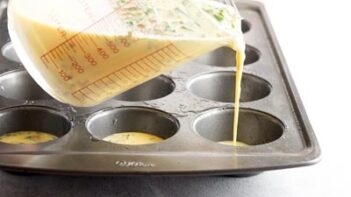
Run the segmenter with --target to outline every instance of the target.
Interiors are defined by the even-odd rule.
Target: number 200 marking
[[[84,68],[76,61],[75,60],[72,64],[72,67],[79,73],[84,73]]]

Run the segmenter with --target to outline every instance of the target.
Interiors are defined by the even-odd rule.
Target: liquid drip
[[[217,142],[225,145],[236,146],[250,146],[246,144],[237,140],[238,133],[239,115],[240,107],[241,87],[242,76],[244,63],[245,59],[245,45],[237,45],[241,47],[236,47],[236,70],[234,90],[234,105],[233,126],[233,137],[232,141],[225,141]]]
[[[245,48],[241,48],[237,50],[236,55],[236,70],[235,89],[234,107],[234,111],[233,130],[233,145],[236,146],[237,146],[238,139],[237,141],[238,130],[239,116],[240,106],[241,88],[241,84],[242,78],[243,68],[245,57]]]

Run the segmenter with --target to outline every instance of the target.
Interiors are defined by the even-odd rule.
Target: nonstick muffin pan
[[[0,167],[5,170],[17,170],[31,172],[70,174],[120,175],[153,174],[229,174],[233,175],[257,173],[262,171],[308,165],[318,162],[320,155],[320,149],[275,37],[263,6],[259,3],[247,1],[237,3],[238,8],[245,19],[242,24],[247,46],[243,79],[238,139],[252,146],[246,147],[234,147],[217,143],[232,139],[235,63],[232,49],[224,47],[216,50],[149,81],[102,104],[91,108],[77,108],[55,101],[36,84],[22,66],[14,50],[8,35],[6,12],[6,2],[2,1],[0,8],[0,46],[1,50],[0,61],[0,135],[11,131],[26,130],[44,131],[58,136],[57,140],[35,145],[13,145],[0,143]],[[117,145],[100,140],[114,132],[143,130],[163,138],[163,142],[147,145]]]

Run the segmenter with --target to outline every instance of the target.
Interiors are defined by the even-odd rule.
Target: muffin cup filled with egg
[[[177,120],[173,117],[165,112],[149,108],[141,107],[121,107],[123,108],[118,108],[103,110],[92,115],[88,118],[86,126],[89,132],[97,139],[114,144],[131,145],[142,145],[158,143],[168,139],[176,133],[179,127]]]
[[[67,117],[62,114],[56,110],[45,107],[35,106],[23,106],[19,107],[13,107],[1,110],[0,113],[0,143],[4,144],[17,145],[32,145],[45,143],[49,142],[54,141],[63,136],[69,132],[71,128],[71,124]]]

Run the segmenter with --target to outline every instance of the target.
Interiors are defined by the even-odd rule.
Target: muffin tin
[[[259,3],[247,1],[236,3],[244,19],[243,24],[247,46],[242,88],[242,92],[238,139],[252,146],[246,147],[234,147],[217,143],[217,141],[232,140],[235,63],[232,49],[223,47],[196,59],[97,106],[89,108],[77,108],[59,102],[53,99],[38,86],[21,65],[8,36],[6,12],[6,1],[2,1],[0,13],[0,45],[1,49],[0,62],[0,134],[18,130],[31,130],[44,131],[59,136],[57,140],[35,145],[13,145],[0,143],[0,168],[7,170],[16,170],[47,173],[115,175],[121,174],[248,174],[274,169],[279,169],[313,164],[319,160],[320,149],[280,50],[263,6]],[[111,133],[138,130],[147,131],[166,140],[159,143],[138,146],[113,144],[100,140]]]

